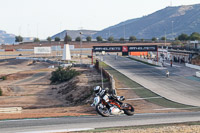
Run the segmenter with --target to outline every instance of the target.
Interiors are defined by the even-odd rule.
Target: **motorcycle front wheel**
[[[129,116],[135,115],[134,114],[134,107],[132,105],[125,103],[124,106],[125,109],[123,109],[125,114]]]
[[[99,103],[96,107],[96,109],[97,113],[104,117],[109,117],[110,115],[108,108],[104,107],[102,107]]]

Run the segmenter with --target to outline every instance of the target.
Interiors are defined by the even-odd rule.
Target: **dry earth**
[[[174,126],[167,126],[155,128],[139,128],[122,130],[118,129],[120,130],[103,131],[99,131],[98,133],[102,133],[100,132],[107,133],[200,133],[200,125],[194,125],[190,126],[186,125],[178,125]],[[83,133],[93,133],[91,132],[80,132]],[[81,133],[79,132],[71,132],[74,133]]]
[[[23,112],[16,114],[10,114],[0,113],[0,119],[30,118],[34,117],[45,117],[68,116],[93,115],[97,113],[94,110],[90,105],[93,100],[93,86],[100,85],[101,81],[100,75],[95,69],[87,68],[76,68],[81,74],[73,79],[67,82],[61,84],[55,85],[50,85],[50,81],[49,79],[53,70],[54,69],[48,69],[49,64],[39,62],[32,64],[28,61],[22,60],[10,59],[5,62],[1,62],[0,67],[1,76],[6,75],[8,80],[0,81],[0,87],[3,91],[3,96],[0,97],[0,107],[23,107]],[[106,87],[110,84],[105,83]],[[5,74],[7,70],[9,74]]]
[[[50,85],[50,81],[49,79],[53,70],[54,69],[48,69],[49,64],[41,62],[37,62],[33,64],[31,61],[10,59],[5,62],[3,61],[0,62],[0,75],[7,75],[7,80],[0,81],[0,86],[3,91],[3,96],[0,97],[0,107],[22,107],[23,111],[20,113],[10,114],[0,113],[0,119],[32,118],[45,117],[67,116],[90,115],[96,115],[96,112],[94,108],[90,107],[94,97],[92,90],[94,86],[101,84],[100,74],[94,69],[86,68],[85,69],[75,68],[82,73],[75,78],[67,82],[57,85]],[[144,100],[139,100],[137,101],[124,101],[132,104],[135,108],[135,112],[138,113],[164,112],[169,112],[167,111],[156,111],[153,109],[158,109],[163,107],[148,102]],[[131,90],[117,90],[117,94],[125,96],[127,99],[138,98],[138,96]],[[125,85],[116,79],[116,88],[121,88],[126,87]],[[108,83],[104,84],[109,87]]]

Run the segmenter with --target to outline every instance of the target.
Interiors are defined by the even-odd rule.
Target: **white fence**
[[[51,54],[51,47],[34,47],[34,54]]]
[[[195,69],[200,70],[200,66],[190,64],[186,63],[185,62],[185,66],[188,67]]]
[[[196,71],[196,76],[199,77],[200,77],[200,71],[198,71],[197,73]]]
[[[34,51],[34,49],[16,49],[16,51]]]
[[[146,59],[135,56],[128,56],[134,59],[142,61],[153,65],[162,66],[162,63],[161,62],[157,62],[149,59]]]

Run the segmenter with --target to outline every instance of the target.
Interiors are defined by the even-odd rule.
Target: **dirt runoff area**
[[[51,85],[50,82],[51,72],[56,70],[48,67],[52,65],[44,62],[34,62],[26,60],[7,59],[6,61],[0,60],[0,77],[6,76],[7,80],[0,80],[0,87],[3,92],[3,96],[0,96],[0,108],[18,107],[22,107],[22,111],[13,112],[9,113],[4,113],[0,112],[0,119],[7,119],[30,118],[50,117],[69,116],[94,115],[98,115],[94,107],[90,107],[90,105],[93,101],[94,95],[93,90],[94,86],[101,85],[101,78],[99,73],[93,68],[84,68],[72,67],[81,73],[80,75],[74,78],[67,82],[62,83],[57,85]],[[144,100],[137,101],[123,101],[129,103],[135,107],[135,113],[146,113],[165,112],[169,111],[156,111],[153,109],[159,109],[163,108],[163,107],[150,103]],[[117,94],[120,96],[125,96],[126,99],[139,98],[134,92],[133,90],[117,90]],[[116,84],[116,88],[125,88],[127,87],[115,78]],[[107,80],[104,80],[104,87],[111,87]]]
[[[160,125],[160,127],[129,127],[122,129],[124,128],[120,129],[121,128],[115,129],[97,129],[99,130],[95,132],[101,133],[99,132],[108,133],[200,133],[200,125],[188,125],[180,124],[176,124],[174,125],[168,126],[164,126]],[[84,132],[82,130],[81,133],[94,133],[91,131]],[[73,133],[80,133],[80,132],[70,132]],[[65,133],[64,131],[63,133]]]
[[[51,72],[55,70],[47,67],[51,65],[43,62],[38,62],[32,63],[31,61],[23,60],[10,59],[5,62],[1,61],[0,64],[0,76],[7,76],[6,80],[0,80],[0,87],[3,92],[3,96],[0,96],[0,108],[17,107],[23,107],[22,112],[16,113],[0,113],[0,119],[6,119],[29,118],[49,117],[66,116],[94,115],[97,113],[94,108],[89,106],[93,101],[94,96],[93,91],[93,87],[101,84],[101,78],[99,73],[93,68],[73,68],[80,72],[80,75],[74,78],[67,82],[62,83],[57,85],[51,85],[50,82]],[[109,86],[108,80],[105,84],[105,86]]]

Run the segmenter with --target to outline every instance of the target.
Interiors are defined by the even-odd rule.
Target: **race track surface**
[[[148,65],[129,59],[125,57],[121,57],[119,56],[116,60],[114,55],[106,55],[103,57],[103,61],[112,67],[125,75],[134,81],[135,81],[146,88],[152,91],[161,96],[173,101],[184,104],[189,105],[196,106],[200,107],[200,79],[196,77],[194,77],[195,73],[197,70],[185,67],[184,65],[180,64],[173,65],[173,67],[170,67],[169,64],[165,67],[157,67]],[[170,74],[169,78],[166,77],[166,70],[169,70]]]

